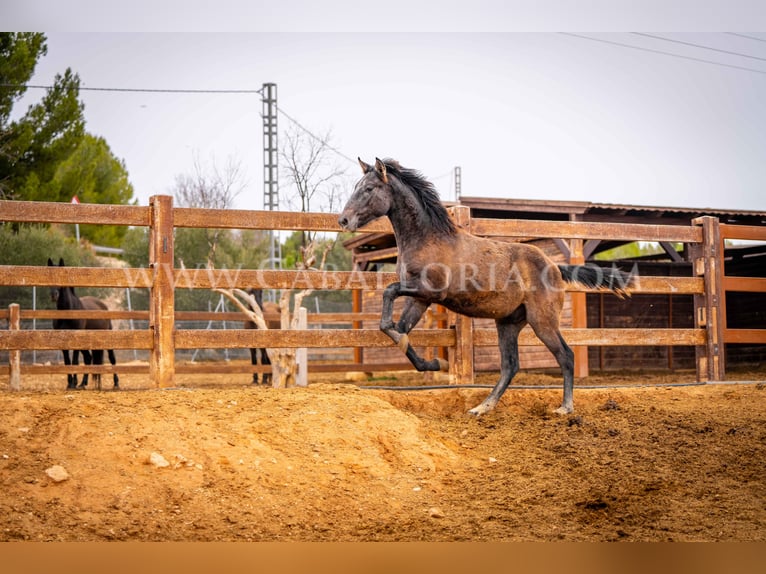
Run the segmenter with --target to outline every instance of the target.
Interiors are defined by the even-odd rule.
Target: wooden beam
[[[84,203],[76,204],[59,202],[15,201],[4,200],[0,202],[0,220],[11,222],[40,223],[68,223],[112,225],[149,226],[150,221],[150,211],[149,207],[103,204],[88,204]]]
[[[474,359],[473,319],[464,315],[454,314],[455,338],[455,343],[448,353],[449,359],[449,370],[452,382],[456,384],[473,384],[475,371]],[[464,206],[456,206],[450,209],[457,226],[468,232],[472,232],[472,221],[469,208]]]
[[[186,208],[175,208],[174,213],[175,227],[216,228],[278,230],[299,230],[333,232],[343,232],[338,223],[338,215],[330,213],[281,212],[276,214],[272,211]],[[361,233],[392,233],[393,229],[388,219],[381,219],[368,224],[357,232]]]
[[[694,315],[695,327],[705,329],[707,334],[705,344],[697,346],[695,351],[698,381],[715,381],[724,380],[725,372],[724,340],[725,316],[720,306],[725,303],[725,293],[723,289],[723,253],[718,220],[713,217],[705,216],[694,220],[702,232],[702,241],[690,246],[693,271],[696,276],[704,279],[705,292],[694,296]]]
[[[615,328],[595,329],[597,328],[579,329],[562,328],[560,332],[569,345],[610,346],[687,346],[704,345],[706,341],[706,334],[704,329],[649,329],[637,328],[633,329]],[[498,344],[497,332],[493,329],[476,329],[475,334],[474,346],[494,346]],[[530,328],[525,328],[519,336],[519,344],[523,346],[541,346],[542,344]]]
[[[665,253],[670,257],[672,261],[677,262],[683,262],[684,260],[681,254],[676,251],[674,247],[670,242],[664,241],[660,241],[659,243]]]
[[[117,287],[146,288],[152,285],[152,270],[145,268],[59,267],[35,266],[8,266],[2,265],[0,269],[0,286],[47,286],[51,287],[64,285],[76,287],[82,286],[93,287]]]
[[[254,330],[238,329],[226,330],[226,337],[222,337],[220,331],[201,330],[178,330],[175,334],[176,349],[217,348],[267,348],[271,347],[294,348],[306,347],[311,348],[364,347],[396,347],[390,338],[378,329],[337,329],[277,330]],[[437,346],[455,346],[455,332],[451,329],[441,330],[433,329],[429,330],[415,329],[410,335],[410,341],[414,347]]]
[[[739,343],[762,344],[766,344],[766,329],[724,329],[724,342],[729,343]]]
[[[600,244],[602,240],[598,239],[590,239],[585,242],[582,251],[584,260],[588,260]]]
[[[477,235],[488,236],[554,238],[624,240],[634,241],[639,240],[646,241],[701,242],[702,233],[700,227],[651,224],[591,223],[579,221],[557,221],[515,220],[511,222],[506,220],[484,219],[474,218],[472,222],[472,232]]]
[[[95,349],[150,349],[152,344],[150,331],[146,330],[137,331],[125,330],[116,331],[106,330],[22,330],[20,331],[0,331],[0,350],[28,350]]]
[[[152,345],[150,355],[150,371],[153,382],[158,388],[172,387],[174,383],[175,350],[174,341],[174,286],[172,282],[174,256],[174,226],[172,196],[154,196],[149,200],[152,211],[150,238],[150,263],[153,273],[153,280],[151,289],[149,326],[152,337]]]

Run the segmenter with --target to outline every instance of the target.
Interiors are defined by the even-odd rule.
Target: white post
[[[308,384],[308,370],[307,366],[308,360],[308,355],[307,348],[296,348],[296,361],[297,365],[296,386],[301,387],[306,387]],[[298,316],[297,319],[297,325],[298,329],[307,329],[307,309],[302,306],[297,309]]]

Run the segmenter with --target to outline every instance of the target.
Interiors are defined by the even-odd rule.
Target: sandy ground
[[[122,391],[64,391],[64,376],[23,379],[23,392],[8,392],[7,374],[0,381],[0,541],[581,541],[766,541],[766,398],[765,371],[732,376],[749,384],[670,386],[693,381],[692,374],[594,376],[577,383],[574,415],[556,416],[551,411],[560,404],[561,389],[509,389],[497,410],[477,420],[464,414],[487,394],[488,389],[372,390],[345,383],[343,375],[312,377],[309,388],[280,390],[247,385],[248,375],[209,375],[181,378],[176,389],[156,390],[138,375],[124,375]],[[521,385],[558,385],[558,376],[521,374]],[[391,375],[371,384],[398,386],[420,381],[416,375]],[[494,375],[483,375],[478,382],[493,383]],[[615,389],[620,384],[647,386]]]

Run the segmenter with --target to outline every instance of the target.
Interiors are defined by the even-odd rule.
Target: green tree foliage
[[[26,91],[25,85],[32,76],[38,59],[47,54],[47,48],[45,36],[40,33],[0,33],[0,83],[5,84],[0,90],[0,126],[7,126],[15,102],[23,96]]]
[[[56,75],[53,86],[47,89],[40,102],[30,106],[24,115],[15,121],[11,121],[14,104],[26,93],[25,83],[32,77],[38,59],[47,53],[46,37],[42,34],[22,33],[0,33],[0,103],[0,198],[35,201],[69,202],[75,194],[85,203],[130,203],[134,194],[124,163],[113,155],[105,140],[88,134],[85,129],[84,106],[79,97],[80,79],[71,69]],[[81,226],[81,235],[93,243],[114,246],[119,244],[125,231],[122,227]]]
[[[47,201],[69,201],[71,197],[61,198],[61,190],[53,181],[60,164],[68,159],[79,146],[85,134],[82,104],[79,100],[79,77],[68,68],[64,75],[57,75],[53,87],[49,89],[41,102],[32,106],[20,120],[10,123],[7,128],[9,136],[6,156],[0,166],[0,177],[7,182],[8,195],[15,199]]]
[[[133,197],[133,188],[128,179],[128,175],[124,163],[113,155],[106,141],[102,138],[86,134],[72,154],[59,165],[50,186],[51,193],[57,195],[59,201],[69,201],[75,194],[82,203],[129,204]],[[80,231],[82,236],[99,245],[118,247],[127,230],[126,226],[108,226],[80,225]]]

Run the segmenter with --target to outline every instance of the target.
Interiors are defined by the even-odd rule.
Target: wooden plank
[[[11,391],[18,391],[21,387],[21,352],[18,350],[9,350],[9,386]],[[12,303],[9,307],[9,330],[12,332],[20,332],[20,306],[16,303]]]
[[[128,319],[141,320],[148,320],[149,315],[148,311],[99,310],[95,311],[43,309],[41,310],[21,310],[21,317],[24,321],[33,319],[40,320],[88,318],[94,319],[130,320]]]
[[[146,288],[152,285],[152,270],[143,268],[126,268],[122,269],[94,267],[76,267],[0,266],[0,286],[47,286],[51,287],[64,285],[78,287],[84,286],[91,287],[113,287]]]
[[[150,375],[155,385],[160,388],[173,386],[174,382],[175,351],[174,340],[174,286],[173,281],[174,227],[172,198],[168,196],[154,196],[150,198],[151,214],[151,225],[149,243],[149,260],[154,275],[151,288],[149,325],[152,338],[152,343],[149,361],[150,365]]]
[[[221,289],[242,288],[306,289],[327,290],[350,289],[379,290],[398,280],[396,273],[384,273],[353,271],[275,270],[259,269],[177,269],[175,273],[175,288],[182,288]]]
[[[339,330],[335,329],[281,330],[270,330],[266,331],[256,330],[233,329],[225,331],[225,337],[221,336],[221,331],[197,330],[178,330],[175,334],[176,349],[217,348],[292,348],[381,347],[391,347],[395,346],[389,337],[377,329]],[[453,330],[428,330],[416,329],[409,335],[413,346],[451,346],[455,344],[455,334]]]
[[[121,205],[99,204],[75,204],[59,202],[14,201],[1,200],[0,205],[0,221],[7,221],[33,223],[69,223],[115,225],[148,226],[150,219],[150,211],[148,207]]]
[[[455,329],[455,346],[450,348],[448,352],[450,374],[455,384],[472,384],[475,372],[474,353],[473,320],[463,315],[454,315],[454,319],[451,321]],[[470,232],[472,223],[470,215],[470,208],[463,206],[456,206],[451,209],[453,218],[458,227]]]
[[[766,241],[766,227],[762,226],[755,226],[728,224],[719,224],[721,239],[736,239],[743,240]]]
[[[275,230],[303,230],[333,232],[339,232],[343,231],[337,223],[338,214],[291,212],[280,212],[257,210],[223,210],[188,208],[175,208],[174,213],[175,227],[221,228]],[[390,223],[385,217],[369,224],[357,232],[362,233],[376,233],[381,232],[394,233]]]
[[[724,343],[739,343],[762,344],[766,344],[766,329],[724,329]]]
[[[630,289],[631,293],[659,294],[688,295],[699,294],[704,292],[704,279],[701,277],[663,277],[637,276],[633,279],[636,281],[636,287]],[[588,290],[595,293],[598,290]]]
[[[572,317],[571,327],[575,329],[583,329],[587,327],[587,316],[586,293],[579,292],[570,294]],[[574,376],[580,378],[589,376],[588,348],[581,346],[575,346],[573,350],[574,356]],[[570,242],[570,250],[569,263],[573,265],[583,265],[585,260],[583,239],[572,239]]]
[[[723,278],[723,286],[726,291],[766,293],[766,278],[742,277],[737,277],[727,276]]]
[[[225,374],[256,373],[272,372],[272,365],[254,365],[246,363],[225,363],[217,361],[215,362],[193,363],[186,363],[176,364],[175,370],[176,374]]]
[[[704,329],[623,329],[619,328],[609,329],[565,329],[561,329],[562,336],[570,346],[582,345],[595,346],[658,346],[662,345],[681,346],[692,346],[705,344],[706,338]],[[494,346],[498,345],[497,332],[493,329],[476,329],[474,346]],[[519,336],[519,345],[543,345],[530,328],[525,328]]]
[[[137,331],[123,330],[118,331],[98,330],[23,330],[21,331],[0,331],[0,350],[10,350],[14,349],[25,350],[96,349],[150,349],[152,344],[150,331],[146,330]]]
[[[381,290],[398,279],[396,273],[391,272],[333,271],[270,270],[262,269],[176,269],[170,282],[176,288],[195,288],[202,289],[225,288],[247,288],[304,289],[330,290],[347,289]],[[50,286],[69,285],[74,286],[150,288],[153,280],[153,270],[146,268],[128,268],[124,269],[75,267],[0,266],[0,286],[16,285],[21,286]],[[693,277],[648,277],[639,276],[634,293],[659,293],[688,294],[701,293],[704,287],[704,279]],[[569,292],[599,292],[571,283],[565,288]]]
[[[699,227],[645,224],[630,224],[554,221],[522,220],[509,220],[474,218],[471,222],[472,233],[483,236],[551,238],[582,239],[596,239],[641,241],[698,243],[702,241],[702,231]]]
[[[408,362],[398,363],[367,363],[363,364],[357,363],[345,363],[317,364],[309,362],[309,373],[316,373],[351,372],[360,372],[371,373],[376,372],[413,371],[415,370],[412,364]]]
[[[149,374],[149,364],[122,364],[86,365],[81,363],[76,366],[60,364],[54,365],[22,365],[21,374],[37,375],[44,374],[61,374],[74,373],[79,374],[92,373],[109,374],[113,373],[124,374]]]

